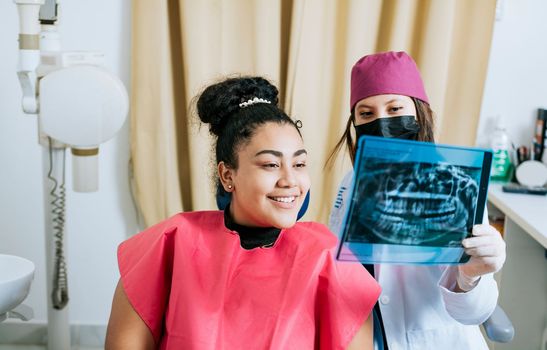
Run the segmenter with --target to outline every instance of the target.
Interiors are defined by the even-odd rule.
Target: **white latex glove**
[[[506,247],[505,242],[498,231],[492,225],[474,225],[472,231],[472,236],[461,241],[465,251],[470,257],[468,262],[458,266],[458,272],[457,283],[459,288],[463,291],[468,291],[474,288],[482,275],[499,271],[502,267],[505,261],[506,255]]]

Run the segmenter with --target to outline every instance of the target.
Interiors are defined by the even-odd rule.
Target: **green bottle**
[[[513,167],[510,156],[510,142],[505,128],[502,123],[500,118],[498,118],[491,139],[491,147],[493,151],[493,158],[491,172],[491,180],[498,182],[508,182],[511,180],[513,173]]]

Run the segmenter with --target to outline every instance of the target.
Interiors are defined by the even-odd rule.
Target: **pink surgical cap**
[[[417,98],[427,103],[429,103],[420,74],[415,62],[409,55],[404,52],[389,52],[367,55],[358,60],[353,67],[351,73],[351,86],[350,107],[352,111],[358,101],[371,96],[386,94],[392,94],[403,95]]]

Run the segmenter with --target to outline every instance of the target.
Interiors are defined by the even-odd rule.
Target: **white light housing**
[[[113,137],[123,125],[128,111],[128,98],[126,90],[123,84],[118,78],[102,68],[89,65],[76,65],[54,71],[46,75],[40,80],[39,93],[40,116],[41,130],[48,135],[55,139],[71,146],[73,150],[73,183],[75,191],[86,192],[97,190],[98,186],[97,173],[97,161],[98,145]]]

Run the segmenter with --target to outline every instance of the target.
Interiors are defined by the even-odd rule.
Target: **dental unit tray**
[[[471,235],[472,226],[483,221],[492,157],[492,152],[484,149],[459,147],[414,141],[367,136],[359,139],[351,189],[344,216],[337,253],[337,259],[343,261],[358,261],[362,263],[425,264],[452,264],[465,263],[470,257],[464,253],[461,241]]]

